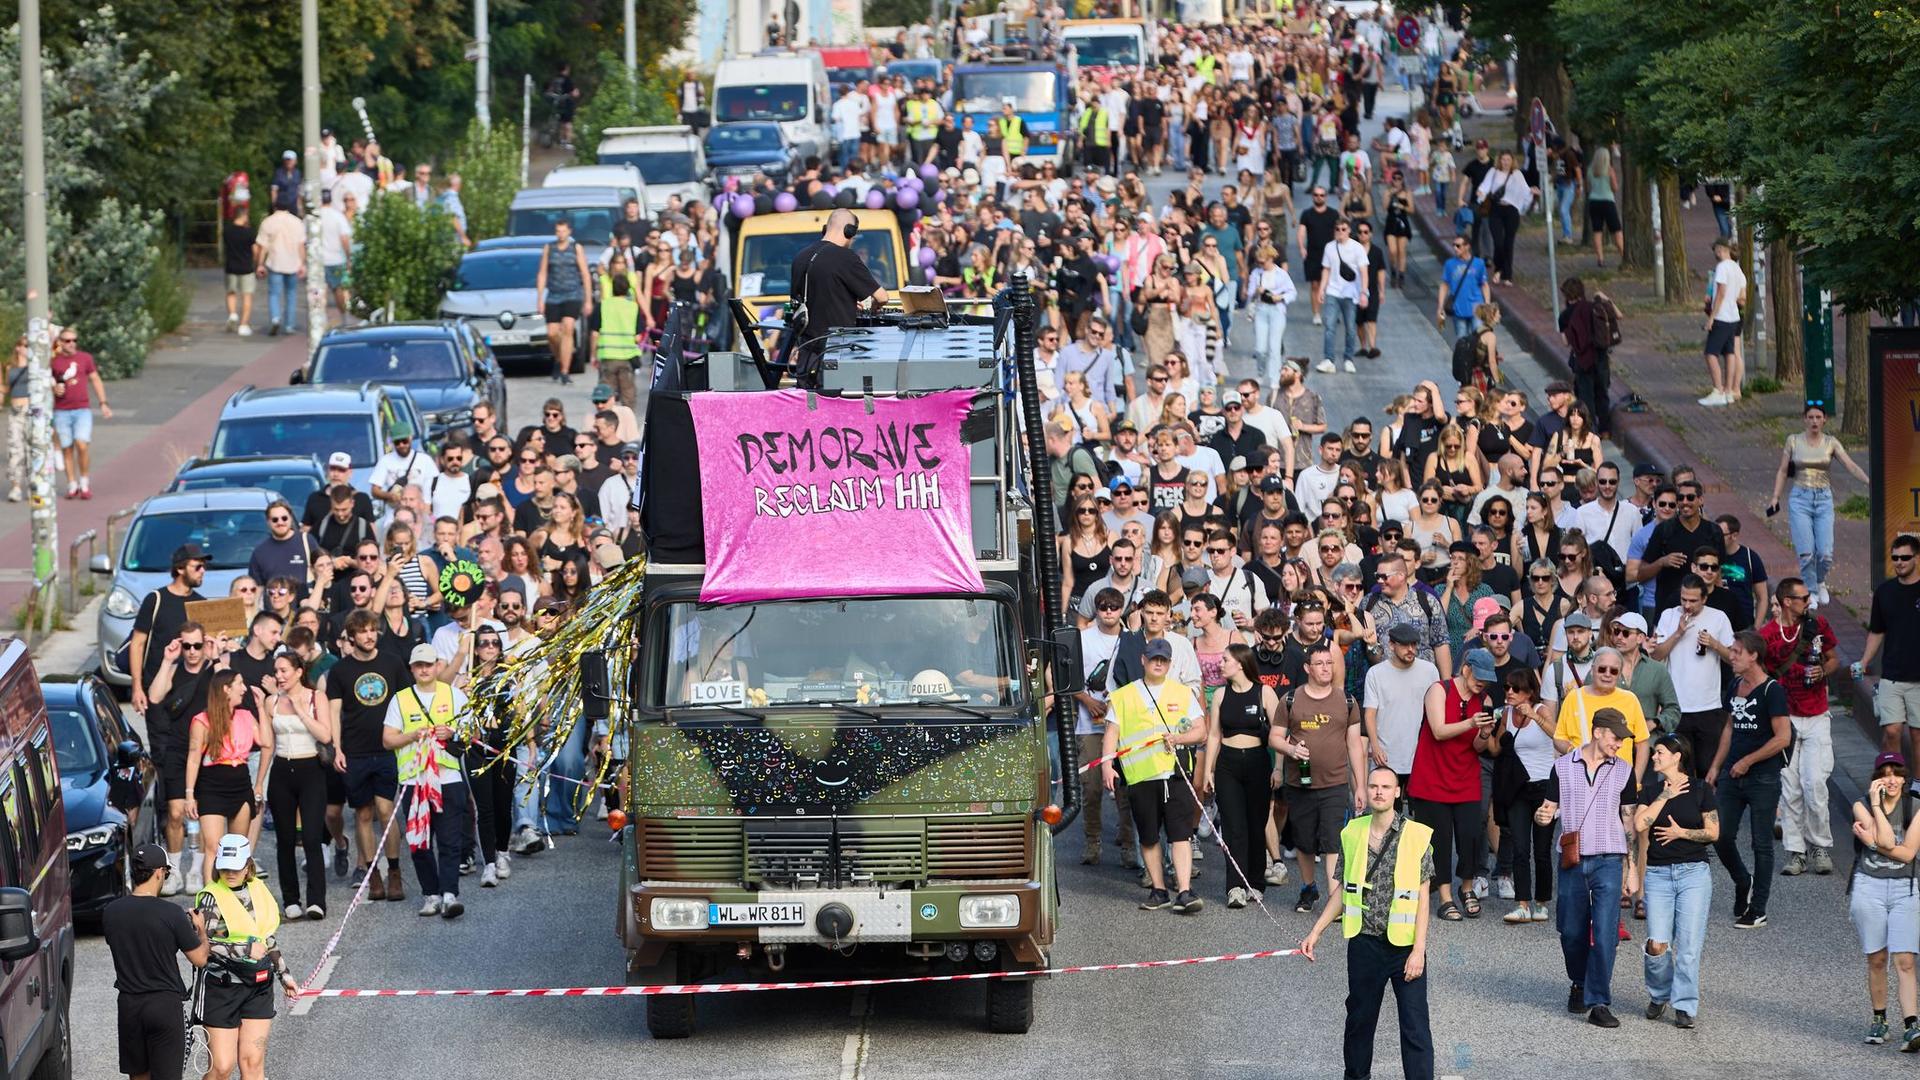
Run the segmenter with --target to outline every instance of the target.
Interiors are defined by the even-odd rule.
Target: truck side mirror
[[[1074,694],[1082,692],[1085,687],[1080,631],[1072,625],[1058,627],[1052,634],[1053,653],[1052,657],[1053,677],[1052,691],[1056,694]]]
[[[579,663],[583,719],[594,721],[606,719],[609,715],[612,695],[608,661],[605,652],[594,650],[580,654]]]
[[[14,963],[30,958],[38,950],[40,942],[34,930],[31,894],[27,890],[16,887],[0,888],[0,961]]]

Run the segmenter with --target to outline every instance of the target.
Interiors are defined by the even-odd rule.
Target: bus
[[[989,121],[1001,115],[1005,104],[1010,101],[1029,132],[1027,154],[1009,161],[1009,166],[1028,161],[1057,163],[1064,170],[1068,163],[1068,137],[1071,133],[1072,95],[1067,75],[1055,64],[1038,60],[957,65],[954,69],[953,113],[957,119],[972,116],[976,130],[985,135]]]

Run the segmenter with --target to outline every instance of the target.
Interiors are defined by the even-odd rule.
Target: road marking
[[[325,989],[339,959],[338,955],[328,955],[318,969],[309,985],[313,989]],[[291,1011],[292,1016],[303,1016],[310,1012],[320,998],[316,996],[306,996],[295,1002]]]
[[[864,987],[855,991],[850,1006],[849,1015],[860,1020],[858,1031],[847,1036],[843,1047],[840,1076],[842,1080],[861,1080],[868,1049],[868,1025],[871,1014],[870,991]]]

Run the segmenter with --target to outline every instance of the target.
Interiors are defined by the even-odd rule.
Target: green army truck
[[[1041,709],[1047,682],[1078,676],[1077,639],[1040,600],[1057,589],[1049,516],[1036,528],[1028,469],[1008,385],[1017,364],[989,325],[904,328],[896,323],[836,332],[827,350],[824,392],[879,393],[975,387],[983,391],[968,422],[973,548],[984,589],[970,594],[856,595],[728,604],[701,603],[704,551],[685,531],[700,519],[698,470],[684,396],[658,394],[649,407],[645,509],[650,557],[637,619],[637,659],[629,678],[629,783],[618,923],[632,985],[686,984],[726,977],[762,981],[1034,970],[1047,967],[1058,915],[1051,827],[1063,817],[1053,798],[1058,742]],[[988,1030],[1023,1034],[1033,1021],[1033,978],[985,979]],[[647,1025],[656,1039],[691,1035],[697,995],[647,996]],[[745,355],[713,354],[699,380],[709,391],[755,393],[762,382]],[[792,559],[832,560],[832,551],[793,551]]]

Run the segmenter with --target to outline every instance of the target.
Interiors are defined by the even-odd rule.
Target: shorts
[[[238,764],[208,765],[203,764],[196,779],[195,796],[198,813],[234,819],[242,810],[253,807],[255,792],[248,766]]]
[[[1735,321],[1714,320],[1708,333],[1703,351],[1705,356],[1728,356],[1734,353],[1740,330],[1740,323]]]
[[[90,443],[93,429],[93,415],[89,407],[80,409],[56,409],[53,413],[55,434],[60,447],[65,448],[71,447],[77,443]]]
[[[1594,233],[1610,232],[1619,233],[1623,231],[1617,204],[1614,200],[1591,200],[1587,201],[1587,218],[1590,231]]]
[[[1304,261],[1303,267],[1304,279],[1310,287],[1317,286],[1321,279],[1323,267],[1320,258],[1312,258]]]
[[[339,265],[328,265],[324,267],[325,284],[329,290],[338,290],[345,287],[348,266],[344,263]]]
[[[271,1020],[275,1018],[274,993],[275,982],[271,975],[263,982],[241,985],[222,983],[210,977],[205,986],[202,1014],[204,1025],[210,1029],[237,1029],[243,1020]]]
[[[1912,878],[1883,879],[1856,872],[1853,877],[1849,907],[1863,954],[1869,955],[1885,950],[1898,953],[1920,953],[1920,895]]]
[[[257,277],[254,273],[238,274],[227,273],[225,277],[225,288],[227,293],[251,296],[255,294],[257,287]]]
[[[1164,826],[1167,841],[1176,843],[1190,841],[1195,833],[1199,816],[1199,808],[1187,783],[1177,775],[1163,779],[1130,783],[1125,788],[1142,847],[1156,844]]]
[[[900,140],[898,127],[881,127],[876,129],[874,137],[878,143],[889,145],[897,144]]]
[[[550,327],[564,319],[580,319],[583,307],[583,301],[574,300],[572,301],[548,301],[543,308],[543,315]]]
[[[1350,805],[1348,789],[1343,786],[1318,789],[1288,787],[1285,791],[1288,820],[1293,830],[1295,847],[1299,852],[1312,856],[1334,854],[1340,851],[1340,836]]]
[[[1356,324],[1377,323],[1380,311],[1380,298],[1378,292],[1369,294],[1369,304],[1356,310],[1355,317]]]
[[[1903,722],[1909,727],[1920,728],[1920,682],[1903,682],[1881,678],[1874,691],[1874,703],[1881,727],[1898,725]]]
[[[117,1003],[118,1020],[119,1072],[128,1075],[150,1075],[153,1080],[179,1080],[183,1073],[186,1044],[186,1027],[181,996],[171,990],[139,994],[119,994]]]
[[[877,142],[874,133],[870,130],[863,130],[860,135],[858,141],[864,145],[873,145]]]
[[[346,804],[356,809],[373,805],[374,799],[383,799],[391,803],[398,798],[398,771],[397,762],[392,753],[380,753],[365,757],[347,757]]]
[[[184,801],[186,797],[185,761],[184,756],[176,756],[169,754],[162,754],[158,760],[158,773],[155,794],[156,803],[162,805],[174,801]]]

